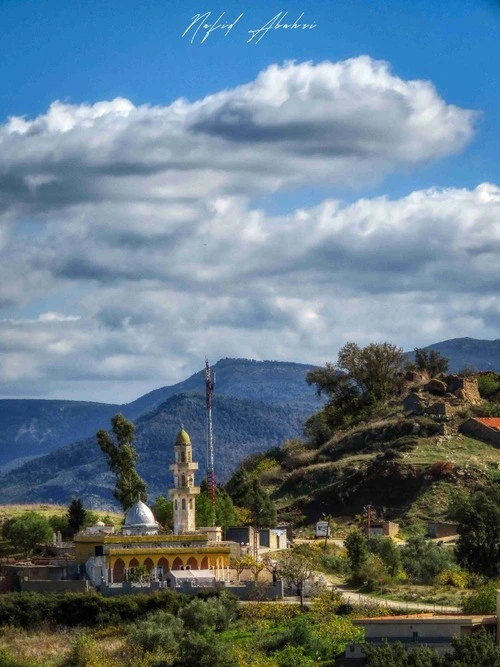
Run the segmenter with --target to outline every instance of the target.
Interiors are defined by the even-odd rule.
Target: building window
[[[178,502],[176,498],[174,501],[174,508],[177,512],[178,506]]]
[[[182,499],[182,510],[185,510],[186,508],[186,500],[184,499]]]
[[[418,632],[414,631],[413,632],[413,642],[418,642]]]
[[[189,509],[192,510],[193,508],[193,501],[192,497],[189,501]]]
[[[186,461],[186,456],[184,451],[182,452],[181,453],[181,463],[185,463]]]

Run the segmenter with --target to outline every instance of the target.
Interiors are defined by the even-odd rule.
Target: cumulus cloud
[[[6,233],[0,234],[0,307],[10,309],[0,322],[0,386],[4,396],[40,395],[122,402],[160,385],[177,381],[200,368],[205,357],[243,356],[325,363],[345,341],[389,340],[410,347],[457,335],[494,335],[500,319],[498,264],[500,191],[494,184],[482,184],[475,189],[421,190],[395,200],[385,196],[348,203],[332,198],[285,215],[272,215],[254,205],[255,195],[309,183],[359,188],[403,167],[412,167],[460,151],[473,136],[475,113],[447,104],[428,81],[404,81],[393,74],[387,64],[362,57],[338,63],[288,63],[267,68],[253,82],[194,101],[178,100],[166,107],[136,106],[124,99],[80,105],[57,102],[36,119],[12,118],[0,126],[0,217]],[[34,315],[12,317],[10,313],[27,306]]]
[[[475,113],[445,103],[429,81],[406,81],[392,74],[387,64],[364,56],[337,63],[289,63],[267,67],[253,82],[211,95],[195,102],[180,99],[165,107],[137,106],[122,98],[90,105],[54,102],[47,112],[32,120],[15,116],[0,127],[0,187],[4,213],[13,210],[37,214],[87,202],[120,201],[190,201],[218,194],[252,194],[310,182],[355,186],[371,183],[400,166],[413,166],[457,152],[472,138]]]
[[[419,190],[399,199],[361,199],[349,205],[335,199],[281,216],[270,216],[239,198],[226,197],[199,204],[200,219],[185,236],[156,235],[154,243],[120,243],[115,240],[122,232],[118,226],[82,224],[82,213],[75,213],[76,225],[48,225],[37,238],[37,246],[25,247],[20,274],[42,273],[54,289],[87,286],[78,300],[78,314],[49,311],[32,320],[0,322],[0,349],[3,353],[4,392],[19,391],[30,378],[30,387],[46,391],[48,377],[52,391],[61,391],[65,381],[75,387],[91,387],[93,399],[125,400],[162,383],[173,382],[197,369],[207,354],[211,359],[227,356],[292,359],[321,363],[335,356],[335,350],[350,338],[364,344],[374,340],[389,340],[410,347],[460,335],[494,337],[500,320],[500,281],[496,267],[500,258],[500,187],[484,183],[474,189]],[[121,208],[108,207],[101,214],[108,217],[121,216]]]

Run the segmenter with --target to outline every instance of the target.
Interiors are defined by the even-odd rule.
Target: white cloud
[[[191,103],[182,98],[165,107],[137,106],[122,98],[90,104],[53,103],[47,112],[32,120],[14,117],[0,127],[0,183],[5,209],[37,215],[87,202],[184,202],[224,194],[252,194],[310,182],[356,187],[382,179],[384,175],[402,166],[413,166],[460,151],[472,136],[475,113],[445,103],[429,81],[406,81],[392,74],[387,64],[364,56],[345,61],[274,65],[261,72],[254,81]]]
[[[178,381],[201,366],[206,355],[212,360],[227,356],[287,359],[323,363],[346,341],[390,340],[409,347],[459,335],[492,335],[500,320],[498,264],[500,245],[498,222],[500,190],[488,183],[473,190],[424,190],[393,201],[389,198],[361,199],[349,205],[333,198],[286,215],[270,215],[251,202],[256,194],[307,183],[360,187],[402,167],[412,167],[457,152],[472,138],[475,113],[445,103],[428,81],[405,81],[392,74],[386,64],[363,57],[339,63],[292,63],[268,68],[251,83],[195,101],[178,100],[167,107],[136,106],[123,98],[91,105],[54,103],[46,113],[34,119],[12,118],[0,128],[0,216],[11,224],[28,219],[30,227],[1,237],[0,306],[38,305],[38,317],[0,319],[1,383],[3,395],[38,395],[127,401],[158,385]]]

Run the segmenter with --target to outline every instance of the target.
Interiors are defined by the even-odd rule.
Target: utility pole
[[[367,535],[368,539],[370,537],[371,523],[371,512],[373,508],[374,510],[374,506],[370,504],[368,504],[364,509],[366,510],[367,514]]]
[[[208,359],[206,359],[205,373],[206,395],[207,421],[207,484],[209,491],[214,514],[214,520],[213,525],[215,525],[216,490],[215,482],[214,461],[213,431],[212,418],[212,394],[215,384],[215,373],[212,381],[211,371]]]

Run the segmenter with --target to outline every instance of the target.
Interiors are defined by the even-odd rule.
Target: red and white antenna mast
[[[205,374],[206,392],[207,422],[207,483],[214,512],[214,526],[215,524],[215,516],[216,494],[214,464],[213,427],[212,424],[212,395],[215,384],[215,373],[212,379],[210,366],[208,360],[206,360]]]

